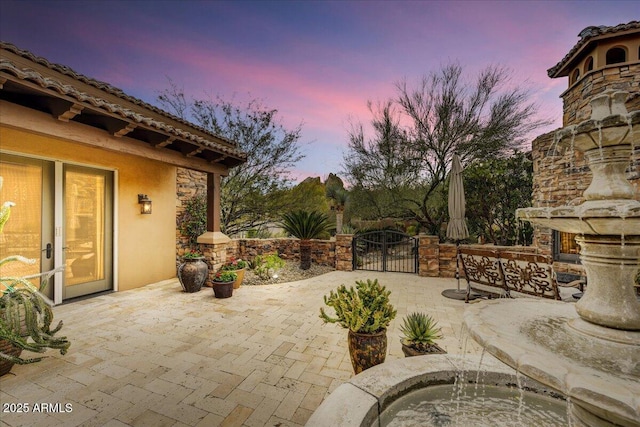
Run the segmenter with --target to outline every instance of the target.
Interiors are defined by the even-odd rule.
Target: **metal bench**
[[[495,296],[515,298],[520,297],[534,297],[568,301],[575,301],[574,294],[577,288],[581,290],[585,282],[582,277],[567,283],[560,283],[552,267],[551,258],[540,254],[468,248],[460,248],[460,260],[468,282],[466,302],[467,303],[472,292],[491,298]]]
[[[461,247],[458,254],[467,282],[467,292],[465,300],[467,304],[472,291],[475,293],[488,298],[499,297],[508,297],[508,290],[506,286],[497,251],[491,250],[468,248]]]

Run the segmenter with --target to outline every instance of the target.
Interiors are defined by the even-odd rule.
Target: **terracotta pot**
[[[12,356],[19,357],[22,352],[22,348],[14,346],[9,340],[0,339],[0,352]],[[0,358],[0,377],[10,372],[14,364],[14,363],[4,359]]]
[[[226,282],[217,282],[213,281],[212,284],[213,291],[216,298],[228,298],[232,296],[233,291],[234,287],[233,288],[234,281]]]
[[[196,258],[183,258],[183,263],[178,266],[178,277],[184,291],[191,293],[200,291],[208,275],[208,266],[204,261],[204,257],[200,257]]]
[[[236,270],[235,271],[236,275],[237,273],[237,277],[236,279],[233,283],[233,289],[237,289],[240,288],[244,278],[245,270],[244,268]]]
[[[352,364],[355,374],[357,374],[371,367],[384,362],[386,357],[387,347],[386,329],[379,332],[371,334],[356,333],[349,330],[348,335],[348,346]]]
[[[405,344],[401,339],[402,348],[403,354],[404,352],[405,357],[410,357],[423,355],[436,354],[446,354],[446,351],[440,347],[436,344],[433,344],[424,349],[419,349],[412,346]]]

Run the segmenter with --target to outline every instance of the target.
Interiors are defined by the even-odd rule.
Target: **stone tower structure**
[[[563,127],[579,123],[591,117],[590,99],[607,90],[622,90],[630,93],[626,103],[627,111],[640,110],[640,20],[627,23],[614,26],[589,26],[579,33],[580,40],[574,45],[561,61],[547,71],[550,78],[568,77],[568,87],[561,95],[563,102]],[[581,154],[569,149],[566,153],[555,146],[555,131],[538,136],[532,143],[532,155],[534,166],[533,206],[539,207],[581,203],[580,197],[591,180],[591,174]],[[582,269],[579,263],[578,248],[572,234],[554,232],[545,228],[535,228],[534,243],[544,253],[553,255],[555,268],[559,273],[564,271],[582,274]],[[636,189],[636,198],[640,200],[640,147],[636,147],[627,171],[627,177]]]

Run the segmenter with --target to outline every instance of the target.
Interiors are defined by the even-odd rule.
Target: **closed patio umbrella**
[[[449,214],[449,220],[447,228],[447,238],[456,241],[456,269],[457,289],[449,289],[442,292],[443,296],[454,299],[465,299],[466,290],[460,290],[459,258],[459,247],[460,241],[466,239],[469,235],[465,217],[466,206],[462,175],[462,167],[459,155],[454,153],[452,160],[452,165],[449,178],[448,210]]]

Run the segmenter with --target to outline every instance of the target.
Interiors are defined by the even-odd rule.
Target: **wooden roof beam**
[[[129,124],[119,130],[112,133],[113,136],[117,137],[121,137],[129,133],[134,130],[137,126],[136,124],[130,123]]]
[[[156,143],[152,144],[155,148],[162,148],[172,144],[172,143],[176,141],[176,138],[174,137],[168,137],[168,138],[161,142]]]

